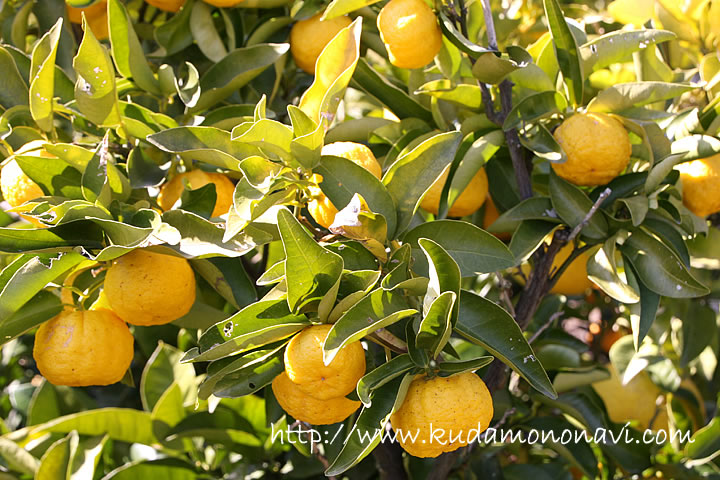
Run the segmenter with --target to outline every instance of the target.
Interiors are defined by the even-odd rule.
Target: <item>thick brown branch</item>
[[[390,443],[382,442],[372,451],[378,468],[380,478],[383,480],[405,480],[408,478],[404,468],[402,456],[402,449],[397,443]]]

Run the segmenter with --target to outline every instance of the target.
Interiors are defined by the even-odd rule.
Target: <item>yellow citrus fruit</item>
[[[315,425],[330,425],[344,420],[359,408],[361,404],[359,401],[352,401],[343,396],[324,400],[318,399],[302,392],[297,385],[290,380],[284,371],[272,381],[273,392],[280,406],[290,415],[296,419]]]
[[[133,357],[133,338],[126,324],[114,312],[107,310],[93,311],[64,311],[40,326],[35,336],[33,356],[42,375],[52,384],[72,386],[107,385],[115,383],[121,380],[129,367]]]
[[[467,186],[457,198],[448,211],[448,217],[461,217],[469,215],[479,210],[486,200],[488,193],[488,179],[484,168],[481,168],[473,177]],[[441,176],[437,179],[426,193],[423,198],[420,205],[423,209],[437,216],[442,190],[449,174],[447,168]]]
[[[90,28],[95,36],[99,40],[103,40],[109,38],[107,10],[107,1],[101,1],[85,8],[77,8],[67,5],[68,18],[71,23],[82,24],[82,13],[84,13]]]
[[[179,11],[184,4],[186,0],[146,0],[146,3],[155,7],[161,10],[171,12],[175,12]]]
[[[401,407],[390,417],[390,422],[402,447],[410,454],[417,457],[436,457],[445,452],[450,452],[477,440],[477,435],[488,428],[493,416],[492,398],[484,382],[471,371],[446,377],[435,377],[430,379],[424,376],[417,376],[411,383]]]
[[[557,175],[576,185],[587,186],[603,185],[609,182],[620,174],[627,166],[632,150],[628,134],[621,122],[608,115],[597,113],[578,113],[564,120],[554,133],[555,138],[562,147],[567,157],[566,163],[552,163],[552,167]]]
[[[720,211],[720,153],[713,156],[684,163],[675,167],[680,173],[683,195],[683,204],[691,211],[702,218]]]
[[[164,211],[170,210],[181,196],[186,182],[191,190],[200,188],[210,183],[214,183],[216,190],[216,203],[211,215],[213,218],[227,213],[233,204],[234,192],[235,185],[223,174],[211,172],[207,172],[197,169],[177,175],[162,187],[156,201]]]
[[[390,61],[394,65],[401,68],[419,68],[429,64],[440,50],[442,45],[442,35],[435,15],[428,5],[422,0],[391,0],[381,10],[377,19],[377,27],[388,52]]]
[[[316,61],[327,44],[344,28],[350,25],[352,20],[347,16],[342,16],[323,21],[320,20],[322,13],[319,13],[309,18],[298,22],[292,27],[290,34],[290,49],[294,60],[298,67],[310,74],[314,74]]]
[[[243,0],[204,0],[206,4],[207,3],[214,6],[223,8],[228,7],[232,7],[237,5],[241,3]]]
[[[307,207],[310,214],[316,222],[324,228],[328,228],[333,224],[335,216],[338,212],[338,210],[326,195],[322,193],[321,189],[318,187],[311,187],[310,189],[314,198],[308,203]]]
[[[15,207],[45,195],[42,189],[31,179],[23,172],[17,161],[13,159],[4,165],[0,173],[0,187],[4,199],[13,207]]]
[[[320,400],[346,396],[356,388],[357,383],[364,374],[366,369],[364,349],[359,341],[352,342],[342,347],[333,360],[329,365],[324,365],[322,346],[332,325],[325,324],[305,328],[291,339],[286,348],[284,356],[285,371],[290,381],[297,385],[298,390]]]
[[[550,291],[552,293],[568,295],[581,295],[594,286],[593,282],[589,279],[586,265],[589,258],[589,254],[585,252],[577,257],[568,267],[563,273]],[[568,244],[559,251],[554,260],[552,266],[553,270],[559,268],[572,252],[573,248],[573,244]]]
[[[374,175],[376,178],[381,179],[382,175],[382,168],[371,150],[365,145],[353,142],[336,142],[325,145],[322,149],[322,155],[327,155],[341,157],[350,160],[354,163],[362,167]]]
[[[113,311],[121,318],[131,324],[144,326],[166,324],[188,313],[194,303],[196,284],[194,275],[188,261],[183,258],[156,253],[141,249],[136,249],[114,260],[106,275],[104,283],[104,294]]]
[[[611,420],[617,423],[623,423],[635,420],[641,429],[649,429],[651,420],[653,430],[668,429],[668,415],[664,405],[656,406],[657,399],[662,393],[661,389],[654,384],[646,372],[641,372],[625,385],[622,385],[622,380],[613,366],[610,364],[606,365],[611,374],[611,378],[592,384],[595,390],[602,399]]]

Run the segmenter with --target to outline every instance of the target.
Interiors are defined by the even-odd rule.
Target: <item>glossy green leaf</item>
[[[244,268],[240,258],[212,257],[214,258],[192,260],[193,270],[202,276],[220,295],[237,308],[244,308],[257,300],[257,293],[252,282]]]
[[[463,277],[472,276],[479,273],[489,273],[511,267],[515,264],[515,259],[507,246],[494,236],[467,222],[456,220],[440,220],[424,223],[411,230],[403,237],[403,241],[412,245],[415,263],[413,268],[419,275],[425,275],[429,272],[427,261],[420,251],[420,247],[418,242],[420,238],[428,238],[442,246],[459,266]]]
[[[321,20],[327,20],[341,16],[367,6],[377,3],[380,0],[334,0],[327,6]]]
[[[288,289],[287,303],[293,312],[299,312],[306,304],[318,301],[331,289],[342,273],[343,265],[342,257],[320,246],[293,216],[288,210],[279,210],[278,215],[278,224],[286,256],[285,267]]]
[[[133,480],[143,478],[150,478],[160,480],[197,480],[201,478],[201,474],[195,472],[193,466],[177,458],[163,458],[156,460],[150,460],[142,459],[127,463],[113,470],[105,476],[102,480]]]
[[[343,346],[353,341],[358,340],[371,333],[417,313],[417,310],[410,308],[403,294],[399,291],[388,291],[381,288],[370,293],[352,307],[334,324],[327,336],[323,345],[323,356],[325,363],[329,364]]]
[[[360,58],[357,64],[353,79],[365,92],[374,97],[391,110],[399,119],[410,118],[418,118],[428,122],[433,122],[431,111],[408,95],[406,91],[399,88],[384,77],[371,66],[368,63],[364,58]]]
[[[613,31],[596,38],[582,45],[579,49],[584,71],[589,73],[594,69],[603,68],[613,64],[621,63],[627,60],[633,52],[641,51],[658,43],[674,40],[676,36],[673,32],[666,30],[643,29],[631,31]]]
[[[219,33],[216,28],[212,15],[213,11],[213,7],[205,2],[196,2],[192,8],[192,13],[189,20],[190,30],[196,43],[201,51],[207,58],[216,63],[222,60],[228,53],[227,49]]]
[[[213,127],[192,126],[194,127],[183,126],[162,131],[147,137],[148,142],[167,152],[179,154],[184,157],[201,161],[220,167],[240,172],[239,161],[260,152],[257,148],[250,145],[232,141],[230,132]]]
[[[71,458],[72,450],[77,447],[78,437],[76,432],[73,432],[69,435],[53,443],[42,456],[40,465],[35,473],[35,479],[40,480],[50,480],[67,479],[68,464]]]
[[[179,360],[183,357],[183,352],[169,345],[160,343],[148,360],[143,371],[140,383],[140,395],[143,407],[147,411],[153,411],[156,405],[164,393],[174,384],[178,386],[187,403],[192,404],[196,394],[195,371],[191,364],[181,364]]]
[[[32,117],[43,131],[50,131],[53,127],[53,102],[55,83],[55,61],[57,53],[58,43],[62,29],[63,19],[59,19],[52,29],[43,35],[32,51],[30,71],[29,101]]]
[[[145,57],[142,47],[126,9],[119,0],[108,0],[108,20],[109,32],[112,54],[119,73],[125,78],[131,79],[142,89],[153,94],[160,94],[159,82],[155,77]]]
[[[517,70],[524,68],[533,62],[532,58],[524,48],[515,45],[506,47],[508,52],[499,57],[494,53],[486,53],[479,56],[472,69],[473,76],[483,83],[490,84],[498,84],[503,81],[506,77]]]
[[[324,119],[329,125],[335,117],[338,106],[353,75],[360,53],[360,36],[362,25],[362,17],[357,17],[351,25],[342,29],[325,47],[315,63],[315,78],[313,83],[300,99],[299,108],[318,124]]]
[[[456,324],[458,313],[458,302],[455,300],[460,296],[461,278],[461,273],[458,265],[445,249],[437,243],[427,238],[422,238],[417,241],[421,249],[427,258],[429,266],[429,282],[426,293],[423,300],[423,315],[428,316],[431,306],[440,295],[446,292],[453,292],[455,296],[450,303],[453,304],[450,320],[451,326]],[[442,312],[442,305],[438,305],[440,312]],[[434,319],[432,322],[438,323]]]
[[[158,441],[153,434],[151,417],[149,413],[127,408],[101,408],[64,416],[40,425],[29,427],[26,431],[31,434],[54,433],[67,433],[75,430],[81,435],[103,435],[107,433],[109,438],[114,440],[131,443],[141,443],[147,445],[151,445]]]
[[[338,209],[344,208],[350,201],[356,193],[361,192],[363,197],[372,211],[383,215],[387,224],[387,233],[389,238],[393,238],[393,234],[396,230],[397,218],[394,201],[382,183],[368,171],[351,161],[344,158],[331,156],[323,156],[320,165],[313,170],[324,178],[319,186]]]
[[[481,96],[481,90],[478,85],[466,84],[453,84],[451,80],[444,79],[430,81],[424,84],[417,89],[415,93],[420,95],[424,95],[446,101],[471,110],[479,110],[483,108]],[[493,56],[492,54],[486,54]]]
[[[640,300],[640,296],[633,288],[628,285],[624,271],[619,270],[617,264],[615,256],[616,248],[616,238],[611,236],[605,243],[594,255],[588,259],[587,264],[588,277],[606,293],[613,298],[620,302],[628,304],[636,303]]]
[[[11,469],[28,475],[35,475],[38,470],[41,462],[29,452],[11,440],[0,436],[0,455],[7,463]]]
[[[495,358],[491,356],[483,356],[472,359],[459,361],[444,361],[438,362],[439,374],[442,377],[454,375],[459,373],[472,372],[489,365]]]
[[[635,269],[641,280],[649,289],[661,295],[673,298],[692,298],[708,294],[708,289],[693,277],[674,252],[660,241],[640,230],[635,230],[632,234],[624,243],[621,249]]]
[[[654,81],[649,81],[645,82],[637,82],[616,84],[600,92],[588,105],[588,111],[599,112],[619,112],[633,107],[646,105],[680,96],[684,93],[692,90],[697,87],[692,85]]]
[[[196,104],[190,111],[194,112],[205,110],[219,103],[256,77],[286,53],[289,48],[289,44],[260,44],[249,47],[236,49],[206,71],[200,80],[201,95]]]
[[[28,105],[29,97],[29,90],[27,85],[19,72],[16,64],[10,53],[4,47],[0,47],[0,68],[5,73],[0,81],[0,104],[6,109],[19,105]]]
[[[549,184],[550,196],[553,206],[559,217],[565,221],[570,227],[574,228],[582,223],[593,205],[592,201],[582,190],[556,175],[551,169]],[[592,239],[605,239],[608,231],[608,224],[601,210],[598,210],[581,230],[581,234]]]
[[[228,374],[223,378],[219,380],[215,386],[213,393],[216,397],[228,398],[238,397],[251,394],[270,384],[277,376],[284,372],[283,349],[278,349],[271,355],[265,356],[261,362],[253,362],[244,366],[242,368]]]
[[[460,314],[455,328],[456,332],[470,341],[481,345],[513,369],[536,389],[550,398],[558,397],[543,367],[536,358],[533,350],[528,343],[516,322],[507,312],[496,304],[480,296],[468,291],[462,291],[460,297]]]
[[[394,201],[397,208],[398,219],[396,233],[404,232],[409,225],[421,198],[452,161],[462,138],[459,132],[448,132],[435,135],[422,142],[410,151],[396,160],[389,168],[383,178],[383,182]]]
[[[309,325],[308,319],[303,315],[294,315],[288,309],[286,299],[278,300],[262,300],[248,306],[229,318],[218,323],[204,332],[198,342],[198,349],[190,351],[183,360],[196,362],[214,360],[262,346],[287,337]]]
[[[522,126],[524,124],[531,123],[536,121],[564,111],[567,107],[567,101],[561,93],[553,91],[548,91],[531,95],[524,98],[514,106],[504,121],[503,128],[505,131]]]
[[[83,25],[84,35],[76,56],[73,60],[73,67],[77,75],[77,80],[75,84],[75,99],[78,108],[87,119],[100,126],[117,126],[121,121],[118,109],[118,101],[115,83],[115,71],[112,61],[105,48],[95,37],[85,19]]]
[[[445,291],[434,298],[423,318],[420,323],[415,341],[416,348],[427,350],[431,358],[436,358],[446,345],[452,331],[452,324],[451,320],[457,297],[456,293],[452,291]]]
[[[402,354],[381,365],[365,375],[358,381],[357,390],[358,396],[365,406],[370,406],[372,403],[372,395],[375,390],[386,384],[411,369],[414,365],[408,354]]]
[[[558,0],[543,0],[546,17],[548,22],[559,67],[563,75],[564,81],[568,88],[570,102],[574,105],[582,104],[583,100],[583,89],[584,79],[578,46],[569,26],[564,16]]]
[[[554,209],[550,198],[546,197],[535,196],[528,199],[524,200],[508,210],[502,213],[487,231],[500,233],[514,230],[519,226],[521,222],[528,220],[541,220],[558,224],[562,223]]]

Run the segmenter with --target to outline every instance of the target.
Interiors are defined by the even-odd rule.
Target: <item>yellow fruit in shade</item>
[[[500,214],[498,210],[489,194],[485,203],[485,207],[483,219],[483,228],[487,229],[499,218]],[[511,239],[511,233],[502,232],[504,233],[493,233],[496,237],[502,240],[506,241]]]
[[[204,0],[206,4],[207,3],[214,6],[223,8],[236,6],[236,5],[240,4],[244,0]]]
[[[376,178],[381,179],[382,175],[382,168],[371,150],[366,146],[362,144],[353,142],[335,142],[325,145],[322,149],[322,155],[330,155],[345,158],[364,168],[375,176]]]
[[[397,435],[400,445],[410,454],[417,457],[436,457],[445,452],[450,452],[477,440],[477,436],[488,428],[493,416],[493,405],[490,393],[482,379],[470,371],[446,377],[428,378],[424,376],[417,376],[410,384],[405,398],[401,406],[390,418],[390,422]]]
[[[13,207],[15,207],[45,195],[42,189],[31,179],[25,174],[15,159],[6,163],[0,172],[0,188],[4,199]]]
[[[702,218],[720,211],[720,153],[713,156],[684,163],[675,167],[680,173],[684,205],[691,211]]]
[[[175,12],[179,11],[184,4],[186,0],[146,0],[146,3],[159,9],[165,11],[171,12]]]
[[[573,260],[573,261],[562,274],[550,291],[550,293],[569,295],[582,295],[589,289],[593,288],[594,284],[588,277],[587,268],[587,262],[590,256],[586,251]],[[559,268],[570,255],[573,249],[573,245],[569,244],[562,248],[558,253],[553,261],[552,268],[555,269]]]
[[[309,18],[299,21],[292,27],[290,34],[290,49],[294,60],[298,67],[310,74],[315,74],[315,64],[318,58],[325,47],[341,30],[351,24],[351,19],[347,16],[342,16],[323,21],[320,20],[322,13],[319,13]]]
[[[300,392],[321,400],[326,400],[338,397],[343,397],[355,390],[357,383],[364,374],[366,369],[364,349],[359,341],[352,342],[342,347],[329,365],[324,365],[322,345],[333,325],[325,324],[305,328],[291,339],[286,348],[284,356],[285,371],[290,381],[294,383]]]
[[[480,209],[486,200],[488,193],[488,179],[484,168],[481,168],[472,178],[469,183],[450,208],[447,215],[450,217],[461,217],[469,215]],[[439,208],[441,194],[449,173],[447,168],[425,194],[420,205],[423,209],[437,216]]]
[[[109,38],[107,10],[107,1],[100,1],[88,7],[82,8],[77,8],[67,5],[68,20],[72,23],[78,24],[82,24],[82,13],[84,13],[89,26],[97,40],[103,40]]]
[[[613,366],[609,363],[607,367],[611,374],[610,378],[593,384],[594,389],[602,399],[611,420],[617,423],[625,423],[629,421],[636,421],[638,426],[642,429],[652,428],[654,430],[668,430],[668,418],[667,411],[664,405],[657,406],[656,402],[659,396],[663,395],[661,389],[654,384],[647,373],[642,371],[624,386],[622,380]]]
[[[64,311],[40,326],[35,336],[33,355],[40,372],[51,384],[73,386],[108,385],[120,381],[124,376],[131,363],[134,352],[134,341],[126,323],[110,310],[96,310],[94,311]]]
[[[104,294],[113,311],[126,322],[142,326],[166,324],[175,320],[188,313],[195,301],[196,287],[195,277],[188,261],[183,258],[153,252],[141,249],[136,249],[114,260],[106,275],[104,283]]]
[[[377,19],[378,30],[388,52],[390,61],[394,65],[400,68],[421,68],[431,62],[440,50],[442,45],[442,35],[435,15],[429,6],[422,0],[391,0],[381,10]]]
[[[344,420],[360,407],[361,402],[350,400],[343,396],[324,400],[320,400],[304,393],[288,377],[284,371],[272,381],[272,387],[273,392],[282,409],[296,419],[315,425],[327,425],[337,423]]]
[[[235,186],[225,175],[213,172],[207,172],[197,169],[177,175],[167,183],[163,185],[157,198],[158,205],[165,211],[170,210],[173,206],[180,198],[184,190],[186,181],[191,191],[200,188],[210,183],[214,183],[216,190],[216,202],[213,210],[211,216],[216,217],[227,213],[233,204],[234,192]]]
[[[555,131],[554,136],[565,152],[567,159],[564,163],[551,163],[552,167],[557,175],[576,185],[585,186],[593,186],[606,184],[619,175],[627,166],[632,152],[632,148],[628,134],[621,122],[608,115],[597,113],[577,113],[566,119],[562,123]]]

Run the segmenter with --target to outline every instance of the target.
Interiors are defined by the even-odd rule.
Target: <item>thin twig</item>
[[[502,125],[504,120],[502,117],[501,113],[495,110],[494,103],[489,89],[486,83],[478,82],[481,90],[481,96],[482,100],[485,110],[486,115],[488,119],[500,127]]]
[[[494,22],[491,9],[490,0],[482,0],[482,4],[484,17],[485,21],[489,47],[494,50],[498,50],[498,46],[497,37],[495,29]]]
[[[557,312],[550,316],[549,320],[544,324],[532,335],[528,341],[529,344],[531,344],[552,324],[558,319],[564,315],[564,312],[560,311],[561,312]]]
[[[495,272],[498,279],[500,288],[500,297],[507,309],[514,318],[515,316],[515,309],[509,294],[508,291],[511,284],[499,273],[501,272]]]
[[[579,224],[575,226],[568,237],[567,242],[572,242],[579,234],[584,227],[588,225],[591,219],[600,207],[604,200],[609,197],[612,192],[612,190],[608,187],[601,193],[595,202],[587,213],[583,219]]]

